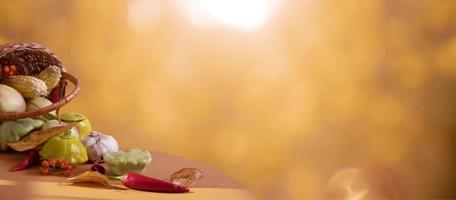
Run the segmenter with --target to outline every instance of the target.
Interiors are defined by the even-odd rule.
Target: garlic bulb
[[[106,153],[117,152],[119,149],[117,141],[111,136],[110,135],[106,135],[96,131],[93,131],[83,139],[83,143],[87,151],[90,160],[94,162],[96,162],[102,160],[102,156]]]

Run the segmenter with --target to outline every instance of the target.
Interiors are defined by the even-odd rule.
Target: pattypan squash
[[[87,151],[84,146],[79,139],[79,137],[76,137],[71,134],[71,131],[66,131],[65,133],[54,137],[48,140],[43,146],[39,153],[41,157],[45,159],[52,158],[56,158],[58,161],[67,160],[73,165],[82,164],[88,161]]]
[[[24,118],[26,119],[22,119],[11,121],[7,121],[3,122],[0,126],[0,144],[3,144],[2,147],[7,143],[13,143],[19,141],[21,137],[25,136],[33,130],[40,128],[43,124],[44,122],[40,120],[28,118]]]
[[[103,157],[107,164],[112,174],[119,176],[124,174],[130,171],[134,171],[139,172],[144,171],[147,166],[151,163],[152,159],[150,152],[146,150],[140,149],[134,149],[120,150],[116,152],[112,152],[103,154]]]

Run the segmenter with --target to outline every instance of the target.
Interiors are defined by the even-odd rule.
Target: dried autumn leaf
[[[35,148],[37,146],[42,144],[51,138],[71,129],[74,126],[71,124],[68,125],[55,127],[52,128],[35,131],[29,134],[17,142],[15,143],[8,143],[8,146],[17,151],[24,151]]]
[[[98,173],[100,172],[90,171],[86,171],[78,175],[67,179],[62,182],[71,183],[94,183],[102,185],[106,187],[111,187],[111,186],[108,179],[105,175]]]
[[[185,168],[173,173],[170,177],[170,181],[171,183],[187,187],[195,183],[204,177],[202,173],[199,169],[193,168]]]

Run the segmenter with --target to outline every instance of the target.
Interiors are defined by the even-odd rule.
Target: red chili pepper
[[[10,171],[17,171],[25,169],[35,164],[39,163],[40,159],[39,150],[40,152],[41,147],[37,147],[27,152],[27,158],[20,162],[11,169]]]
[[[63,81],[65,82],[60,82],[56,87],[51,90],[50,98],[53,103],[57,102],[64,98],[66,90],[67,82]]]
[[[144,176],[133,172],[127,172],[129,173],[125,174],[122,180],[123,185],[131,189],[146,191],[154,192],[169,193],[182,193],[189,192],[189,189],[186,187],[174,184],[157,179],[149,177]]]
[[[57,86],[57,87],[51,90],[51,99],[53,103],[57,102],[61,99],[60,90],[59,86]]]

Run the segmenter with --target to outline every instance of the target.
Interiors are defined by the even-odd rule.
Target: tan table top
[[[144,174],[153,177],[161,179],[167,179],[171,173],[185,167],[194,167],[198,168],[204,173],[205,177],[198,184],[191,188],[191,192],[182,194],[169,194],[138,191],[127,189],[123,187],[120,181],[111,180],[111,184],[121,187],[121,189],[109,189],[90,184],[69,185],[60,183],[65,177],[51,175],[45,176],[39,174],[39,167],[37,166],[22,171],[14,172],[8,172],[9,169],[25,157],[24,154],[9,151],[0,153],[0,195],[1,199],[17,199],[44,200],[83,199],[96,200],[107,199],[105,200],[130,199],[138,200],[145,199],[168,200],[203,200],[207,199],[240,200],[252,200],[252,196],[235,181],[207,165],[169,154],[151,151],[153,159],[151,164]],[[76,167],[73,172],[73,176],[89,168],[91,164],[87,164]]]

